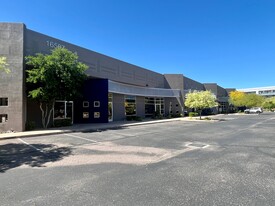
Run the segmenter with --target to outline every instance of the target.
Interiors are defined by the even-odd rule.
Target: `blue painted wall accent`
[[[74,108],[74,123],[107,123],[108,121],[108,79],[89,79],[85,81],[82,94],[83,95],[81,99],[79,101],[75,101]],[[85,101],[89,102],[89,107],[83,107],[83,101]],[[95,111],[100,113],[100,117],[95,119],[94,115]],[[83,118],[83,112],[87,112],[90,116],[87,118]],[[99,101],[100,105],[99,107],[95,107],[94,104],[95,101]]]

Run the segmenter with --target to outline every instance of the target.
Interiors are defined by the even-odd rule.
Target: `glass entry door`
[[[161,104],[155,104],[155,112],[159,114],[163,115],[163,112],[161,108]]]
[[[57,119],[70,119],[72,124],[73,124],[73,101],[56,101],[55,104],[54,108],[54,112],[53,116],[54,120]]]
[[[151,117],[155,114],[162,115],[164,115],[164,98],[145,97],[145,116],[147,117]]]

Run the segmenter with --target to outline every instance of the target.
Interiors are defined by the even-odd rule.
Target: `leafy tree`
[[[229,102],[235,106],[238,107],[247,106],[245,107],[251,108],[249,107],[261,106],[264,100],[264,97],[260,95],[256,94],[249,94],[239,91],[231,91],[229,95]]]
[[[263,103],[262,106],[262,107],[266,109],[271,110],[275,108],[275,97],[268,97],[270,98],[266,98]]]
[[[233,105],[237,107],[245,106],[245,95],[247,95],[243,92],[237,91],[231,91],[229,95],[229,102]]]
[[[28,66],[26,82],[28,83],[28,93],[30,98],[39,102],[41,113],[42,111],[42,124],[44,128],[47,128],[50,121],[50,118],[53,111],[54,107],[55,100],[72,100],[79,95],[80,95],[79,91],[82,84],[86,77],[85,71],[88,69],[88,66],[78,61],[78,55],[70,51],[65,48],[55,48],[49,55],[37,54],[34,56],[26,56],[26,63]]]
[[[2,56],[2,58],[0,55],[0,72],[2,70],[7,73],[10,73],[10,69],[8,68],[9,64],[8,65],[6,57]]]
[[[199,112],[200,116],[200,120],[201,118],[201,113],[203,109],[210,108],[217,106],[216,97],[209,91],[203,91],[197,92],[199,91],[195,91],[191,93],[189,93],[186,95],[185,106],[196,109]]]
[[[254,94],[245,94],[244,99],[244,106],[248,107],[249,108],[259,106],[261,106],[264,101],[264,97],[260,95]]]

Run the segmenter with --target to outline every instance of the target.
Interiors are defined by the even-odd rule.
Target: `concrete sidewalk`
[[[4,133],[0,134],[0,140],[4,139],[17,138],[27,137],[38,136],[51,135],[65,133],[80,132],[95,131],[108,129],[124,127],[143,125],[150,124],[162,123],[174,121],[190,120],[190,119],[186,117],[183,117],[179,118],[166,119],[158,120],[152,120],[137,122],[122,121],[106,123],[83,124],[77,124],[67,127],[55,128],[51,128],[43,130],[36,130],[32,131],[18,132]]]

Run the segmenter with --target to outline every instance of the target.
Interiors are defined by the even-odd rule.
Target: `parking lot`
[[[46,136],[0,140],[0,156],[1,160],[0,171],[0,186],[1,205],[275,205],[275,113],[264,113],[260,115],[224,115],[215,117],[216,121],[179,121],[102,130],[90,132],[79,132]]]
[[[20,156],[23,153],[27,155],[32,154],[30,155],[49,156],[53,154],[60,154],[60,158],[56,161],[43,162],[43,165],[49,167],[63,166],[84,165],[104,163],[115,163],[139,165],[144,165],[159,162],[172,157],[191,150],[208,147],[209,145],[205,144],[199,145],[189,141],[184,142],[166,143],[158,146],[153,144],[159,144],[159,135],[161,134],[159,126],[163,126],[167,127],[165,132],[169,131],[174,123],[167,124],[149,125],[145,125],[132,128],[132,127],[109,129],[90,132],[70,133],[42,137],[18,138],[11,140],[1,141],[2,144],[9,142],[13,156],[18,152]],[[26,149],[15,149],[17,148],[12,146],[18,145],[18,144]],[[189,125],[185,122],[185,126]],[[135,145],[134,141],[138,141]],[[29,165],[24,164],[25,167]]]

